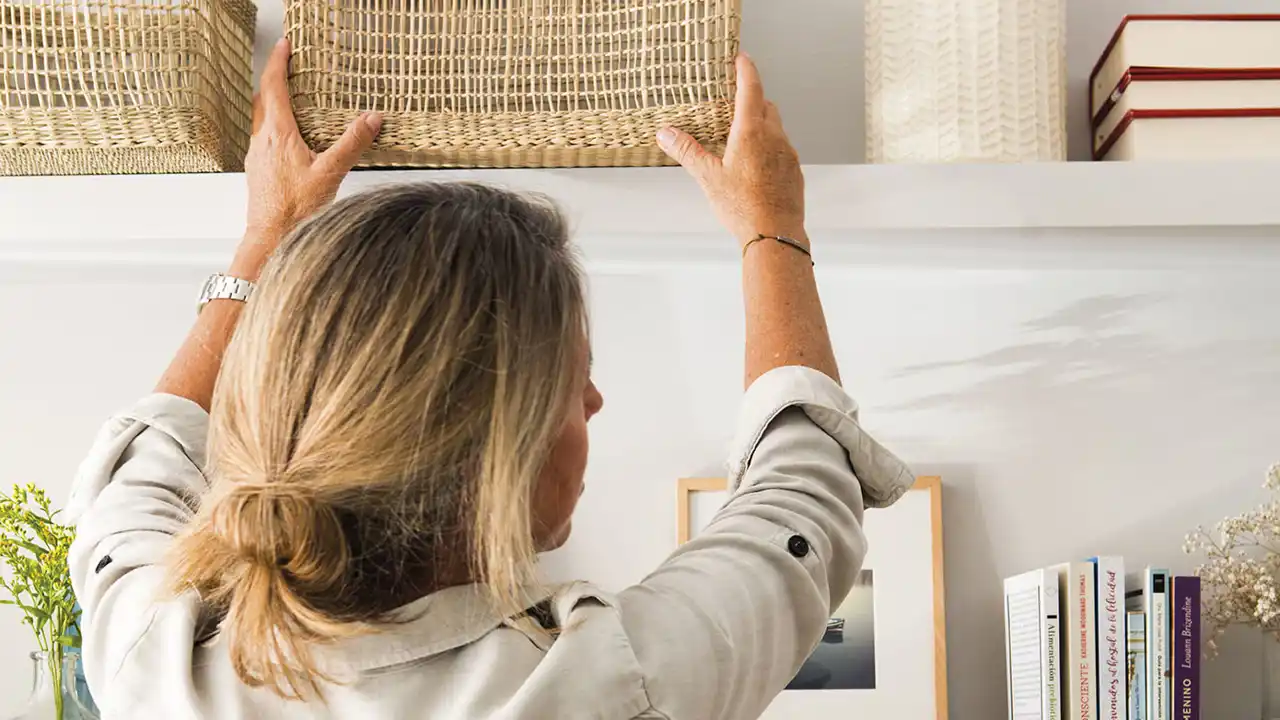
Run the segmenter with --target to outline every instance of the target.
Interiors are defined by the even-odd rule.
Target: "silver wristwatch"
[[[249,281],[221,274],[216,272],[208,278],[202,288],[198,301],[197,314],[201,311],[208,302],[217,299],[229,299],[247,303],[255,288],[255,284]]]

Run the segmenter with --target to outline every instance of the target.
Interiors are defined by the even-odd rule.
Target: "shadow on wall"
[[[1172,450],[1184,456],[1203,451],[1212,456],[1229,449],[1241,431],[1274,436],[1274,428],[1260,422],[1241,428],[1241,408],[1256,411],[1261,419],[1264,404],[1280,400],[1280,334],[1264,339],[1228,339],[1196,343],[1189,321],[1177,347],[1130,329],[1133,314],[1156,307],[1164,298],[1152,295],[1107,295],[1085,299],[1023,325],[1027,341],[968,358],[915,365],[899,372],[897,380],[945,373],[981,378],[946,391],[924,395],[883,409],[887,411],[948,410],[993,422],[1013,450],[1020,448],[1033,453],[1038,464],[1061,463],[1080,469],[1122,455],[1130,461],[1150,452],[1166,459]],[[1093,469],[1106,470],[1105,463]]]
[[[1259,490],[1265,464],[1280,457],[1280,334],[1246,336],[1212,325],[1215,318],[1232,317],[1216,305],[1208,315],[1182,297],[1113,294],[1088,298],[1022,324],[1017,343],[972,356],[911,366],[896,374],[895,380],[947,389],[914,397],[879,411],[943,413],[956,419],[955,437],[946,441],[948,458],[962,452],[965,464],[926,468],[944,476],[949,665],[953,669],[950,698],[956,717],[982,717],[1000,707],[990,696],[1001,692],[999,677],[961,683],[965,666],[1001,664],[1000,578],[1038,565],[1101,553],[1125,555],[1136,565],[1152,562],[1190,573],[1196,561],[1179,554],[1185,532],[1247,507]],[[1247,638],[1230,646],[1210,673],[1247,675],[1256,683],[1257,651]],[[1093,511],[1102,492],[1132,511],[1115,518]],[[1206,697],[1207,708],[1241,710],[1235,699]],[[1255,306],[1231,296],[1242,311]],[[1205,295],[1204,304],[1223,300]]]

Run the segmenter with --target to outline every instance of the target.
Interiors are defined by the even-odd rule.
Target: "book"
[[[1058,574],[1062,624],[1065,639],[1064,646],[1064,717],[1068,720],[1096,720],[1098,703],[1097,678],[1097,645],[1095,572],[1094,563],[1080,560],[1055,566],[1050,569]]]
[[[1172,627],[1173,642],[1172,657],[1173,720],[1200,720],[1200,624],[1201,586],[1199,577],[1179,576],[1172,579],[1171,601],[1173,622]]]
[[[1115,131],[1131,111],[1193,111],[1280,108],[1280,70],[1185,71],[1176,72],[1150,68],[1132,68],[1126,72],[1109,98],[1105,98],[1093,120],[1093,148],[1096,153],[1115,135]]]
[[[1171,703],[1169,663],[1170,621],[1167,570],[1148,568],[1143,572],[1131,575],[1126,586],[1135,589],[1127,592],[1126,604],[1129,610],[1142,610],[1146,616],[1146,656],[1147,710],[1148,720],[1171,720]]]
[[[1143,611],[1128,611],[1127,616],[1127,667],[1129,720],[1149,720],[1146,707],[1146,677],[1147,673],[1145,644],[1146,634],[1146,617]]]
[[[1091,115],[1095,115],[1129,69],[1137,67],[1177,69],[1255,69],[1280,68],[1280,15],[1130,15],[1123,20],[1093,70],[1090,81]]]
[[[1127,681],[1125,667],[1127,660],[1126,640],[1125,575],[1123,558],[1112,556],[1090,558],[1095,570],[1095,583],[1098,705],[1097,716],[1098,720],[1127,720]]]
[[[1041,568],[1004,580],[1005,608],[1006,662],[1009,720],[1061,720],[1060,671],[1059,581],[1056,574]]]
[[[1280,159],[1280,108],[1243,108],[1239,109],[1176,110],[1131,110],[1126,113],[1109,137],[1095,153],[1095,159],[1110,161],[1171,161]]]

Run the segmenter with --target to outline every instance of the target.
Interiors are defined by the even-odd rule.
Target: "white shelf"
[[[826,242],[864,242],[879,234],[919,233],[953,235],[959,243],[981,231],[1075,230],[1080,233],[1194,228],[1256,235],[1259,228],[1280,228],[1280,203],[1274,195],[1280,164],[1260,163],[1094,164],[903,166],[835,165],[806,167],[809,230]],[[0,178],[0,261],[147,263],[206,263],[226,256],[242,232],[246,194],[242,174],[215,175]],[[568,209],[578,238],[595,259],[609,259],[613,248],[634,247],[642,238],[675,237],[692,252],[700,245],[722,241],[722,234],[697,187],[680,168],[470,171],[370,171],[353,173],[343,187],[343,195],[385,183],[468,179],[549,194]]]

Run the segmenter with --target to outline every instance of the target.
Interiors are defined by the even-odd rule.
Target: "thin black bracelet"
[[[788,246],[797,250],[809,257],[811,264],[816,266],[810,250],[797,240],[788,237],[759,234],[756,237],[746,243],[743,247],[743,257],[745,258],[748,249],[754,244],[762,240],[773,240]]]

